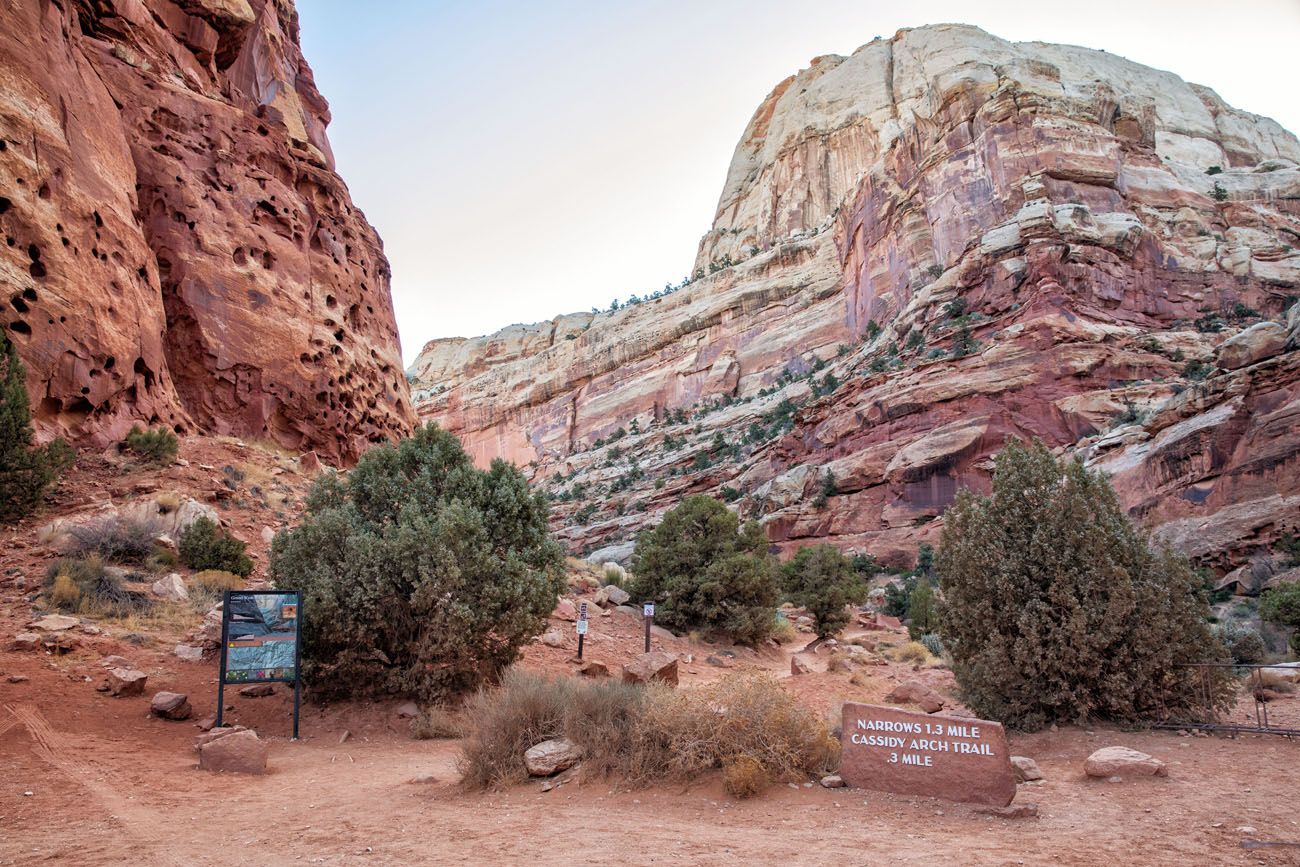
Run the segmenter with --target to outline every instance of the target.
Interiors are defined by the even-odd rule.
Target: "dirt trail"
[[[609,780],[542,791],[535,783],[500,792],[466,794],[456,786],[457,743],[412,740],[393,703],[304,706],[301,742],[288,742],[291,701],[287,690],[256,700],[227,693],[231,721],[254,728],[271,743],[271,772],[263,777],[221,776],[198,771],[192,745],[195,726],[148,717],[149,696],[162,689],[188,693],[198,720],[216,711],[216,662],[181,662],[169,652],[188,626],[141,635],[105,622],[102,634],[80,634],[80,647],[63,656],[3,649],[31,620],[32,608],[17,578],[41,574],[49,557],[29,524],[8,534],[0,547],[0,865],[182,865],[653,864],[695,865],[810,864],[1109,865],[1300,864],[1300,811],[1297,806],[1300,742],[1258,737],[1231,739],[1073,729],[1010,738],[1014,753],[1035,757],[1048,779],[1022,788],[1016,800],[1039,804],[1038,819],[1003,820],[950,803],[863,791],[777,786],[749,801],[735,802],[711,776],[690,787],[618,792]],[[886,663],[858,668],[857,677],[824,671],[829,653],[801,652],[806,642],[752,652],[657,635],[654,646],[690,655],[681,668],[683,689],[747,669],[775,674],[806,706],[831,715],[843,699],[878,701],[901,679],[920,679],[945,692],[952,684],[949,672]],[[1084,779],[1081,764],[1092,750],[1116,743],[1151,753],[1169,762],[1170,777],[1112,784]],[[616,668],[640,652],[642,625],[631,613],[593,614],[587,654]],[[219,492],[214,468],[236,458],[262,460],[250,450],[200,440],[185,444],[190,466],[170,469],[165,487]],[[60,494],[70,510],[110,496],[129,499],[140,474],[90,462]],[[107,655],[122,655],[150,676],[145,697],[113,698],[95,690]],[[574,624],[555,621],[566,647],[528,646],[523,665],[555,673],[573,671]],[[267,553],[260,529],[275,522],[267,508],[227,509],[221,508],[261,564]],[[789,677],[790,656],[797,651],[815,673]],[[1276,714],[1300,711],[1300,697],[1277,701]],[[305,479],[280,475],[299,497]],[[1253,840],[1287,845],[1247,850]],[[433,784],[410,783],[419,774],[433,774]]]

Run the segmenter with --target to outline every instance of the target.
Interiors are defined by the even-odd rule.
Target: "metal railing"
[[[1287,737],[1300,737],[1300,728],[1274,725],[1270,722],[1268,707],[1271,698],[1268,693],[1269,686],[1264,681],[1263,670],[1279,668],[1278,664],[1190,663],[1184,663],[1175,667],[1199,669],[1200,675],[1199,682],[1204,711],[1204,719],[1169,719],[1155,723],[1154,728],[1226,732],[1234,735],[1248,733],[1277,735]],[[1254,698],[1255,724],[1224,721],[1215,704],[1215,669],[1230,669],[1238,672],[1249,671],[1247,685]]]

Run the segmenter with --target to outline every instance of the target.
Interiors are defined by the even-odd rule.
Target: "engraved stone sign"
[[[843,704],[841,776],[847,785],[903,794],[920,795],[1001,807],[1009,804],[1016,795],[1016,785],[1003,725],[985,720],[905,711],[895,708],[847,702]]]

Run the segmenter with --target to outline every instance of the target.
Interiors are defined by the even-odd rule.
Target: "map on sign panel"
[[[226,617],[228,622],[226,648],[226,683],[240,682],[296,679],[298,598],[296,593],[231,593]]]

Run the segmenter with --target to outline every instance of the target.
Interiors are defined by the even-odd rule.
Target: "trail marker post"
[[[587,614],[588,610],[586,601],[580,603],[578,617],[575,626],[578,638],[577,657],[580,661],[583,657],[584,641],[588,626]]]
[[[655,605],[651,601],[643,604],[643,610],[645,629],[645,637],[644,644],[645,652],[649,654],[651,647],[651,629],[654,616]]]

